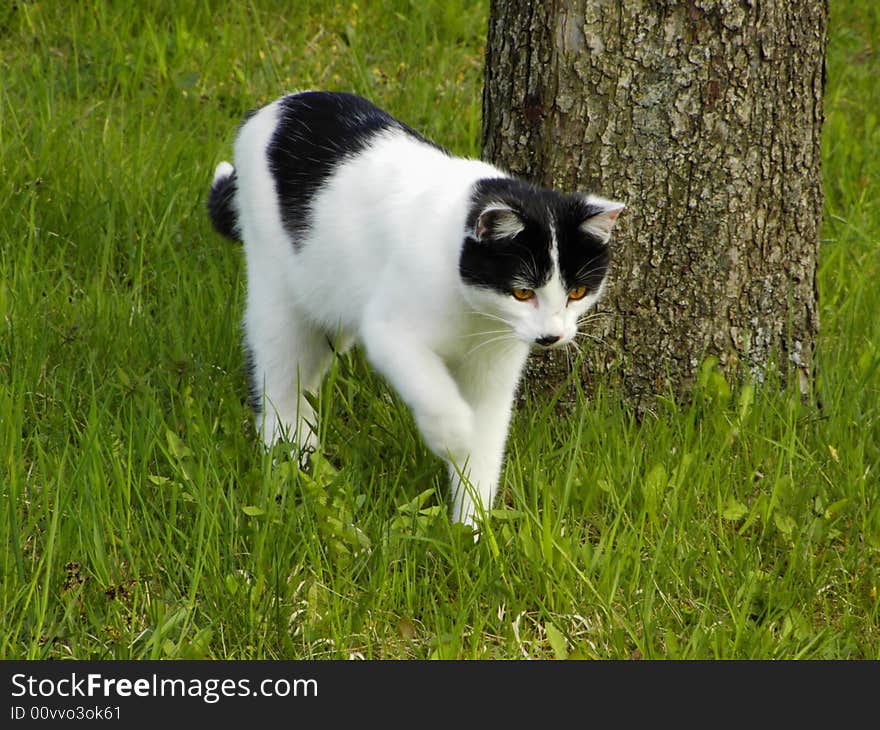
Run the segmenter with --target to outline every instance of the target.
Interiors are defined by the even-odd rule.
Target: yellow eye
[[[535,293],[533,290],[524,288],[516,288],[512,290],[512,294],[514,298],[520,301],[526,301],[530,300],[535,297]]]
[[[587,294],[587,289],[584,285],[570,290],[568,296],[569,300],[576,301],[582,299]]]

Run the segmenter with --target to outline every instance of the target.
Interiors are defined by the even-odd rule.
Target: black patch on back
[[[480,213],[491,204],[503,204],[515,211],[524,224],[523,230],[514,237],[479,241],[473,234],[465,237],[460,255],[459,270],[462,280],[469,285],[488,288],[503,294],[510,294],[514,284],[538,288],[546,284],[552,276],[553,265],[551,255],[551,220],[556,230],[560,271],[564,283],[569,290],[585,285],[590,293],[597,290],[606,274],[609,261],[608,247],[598,238],[580,230],[580,224],[600,210],[587,204],[583,196],[563,194],[536,186],[515,178],[491,178],[478,181],[474,187],[471,205],[466,223],[466,231],[473,231]]]
[[[376,135],[388,130],[400,130],[425,143],[441,149],[389,114],[365,99],[354,94],[313,91],[290,95],[281,100],[280,120],[268,147],[269,166],[275,181],[284,228],[292,235],[295,249],[300,246],[302,235],[310,225],[311,207],[314,196],[341,163],[362,151]]]

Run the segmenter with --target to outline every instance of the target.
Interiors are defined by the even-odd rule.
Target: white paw
[[[453,522],[462,523],[478,531],[480,522],[492,507],[495,491],[492,480],[484,472],[482,482],[479,473],[469,468],[466,474],[461,474],[455,465],[450,464],[449,470],[451,494],[451,517]]]
[[[476,530],[478,529],[477,518],[477,512],[475,504],[470,494],[466,492],[453,494],[451,502],[451,518],[453,522],[463,524]],[[463,486],[457,488],[464,490]]]
[[[303,421],[298,428],[294,425],[277,418],[271,418],[257,424],[265,449],[270,449],[276,444],[282,442],[295,444],[296,446],[290,454],[303,465],[308,461],[308,456],[319,449],[319,443],[317,437],[311,427]]]

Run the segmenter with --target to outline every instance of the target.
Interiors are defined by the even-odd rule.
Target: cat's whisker
[[[572,366],[571,353],[568,344],[563,348],[566,360],[566,364],[568,372],[572,372]]]
[[[534,253],[530,251],[529,254],[530,263],[529,264],[529,272],[532,277],[535,281],[540,281],[541,277],[539,273],[539,268],[535,259]]]
[[[474,309],[467,310],[469,314],[478,315],[478,316],[502,321],[506,322],[508,321],[499,315],[489,312],[482,311]]]
[[[605,318],[604,313],[588,313],[581,316],[577,321],[577,326],[579,327],[587,325]]]
[[[477,310],[472,309],[467,312],[471,314],[490,319],[495,320],[504,324],[508,327],[512,329],[514,328],[514,325],[509,321],[501,316],[486,312],[482,312]]]
[[[606,264],[601,264],[594,266],[588,271],[586,271],[596,260],[604,256],[604,254],[598,254],[585,262],[578,270],[574,278],[585,278],[591,274],[606,268]]]
[[[512,332],[508,329],[499,329],[495,330],[479,331],[468,333],[461,335],[462,338],[480,337],[499,334],[509,334]]]
[[[580,331],[576,333],[575,337],[578,337],[588,339],[592,341],[608,344],[608,340],[591,333]]]
[[[591,274],[595,273],[602,270],[606,268],[604,264],[600,264],[595,266],[590,266],[592,260],[578,269],[575,275],[575,278],[579,278],[583,277],[585,278]]]
[[[494,330],[475,332],[461,335],[461,339],[465,341],[482,338],[489,338],[493,340],[500,338],[509,338],[512,340],[517,340],[519,339],[513,331],[509,329],[498,330]]]
[[[566,362],[569,372],[574,372],[585,356],[585,351],[580,343],[579,343],[574,340],[570,340],[564,347],[565,350]]]
[[[614,344],[604,339],[585,333],[578,333],[577,337],[581,337],[590,341],[589,346],[598,345],[612,353],[616,353],[617,349]],[[583,345],[585,343],[578,343],[579,345]]]
[[[506,334],[494,337],[478,343],[464,354],[467,357],[471,356],[482,348],[495,343],[503,341],[515,342],[519,338],[517,338],[511,334]]]
[[[518,341],[517,337],[511,333],[504,333],[488,338],[482,342],[478,343],[469,351],[472,352],[476,349],[497,342],[506,340],[512,342]]]
[[[591,320],[586,322],[579,322],[577,325],[577,332],[587,334],[593,332],[592,328],[589,326],[595,323],[595,320]]]

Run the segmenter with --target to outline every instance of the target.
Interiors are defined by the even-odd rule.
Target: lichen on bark
[[[774,365],[806,385],[810,380],[818,322],[816,273],[822,206],[820,155],[827,8],[825,0],[546,0],[493,0],[490,14],[484,92],[483,149],[486,158],[528,179],[561,189],[589,191],[623,200],[628,205],[614,238],[610,294],[601,306],[605,316],[592,325],[589,349],[575,376],[588,387],[598,377],[609,380],[642,406],[659,393],[688,394],[701,360],[712,354],[732,377],[748,375],[760,382]],[[569,375],[569,357],[544,354],[531,358],[529,381],[554,388]]]

